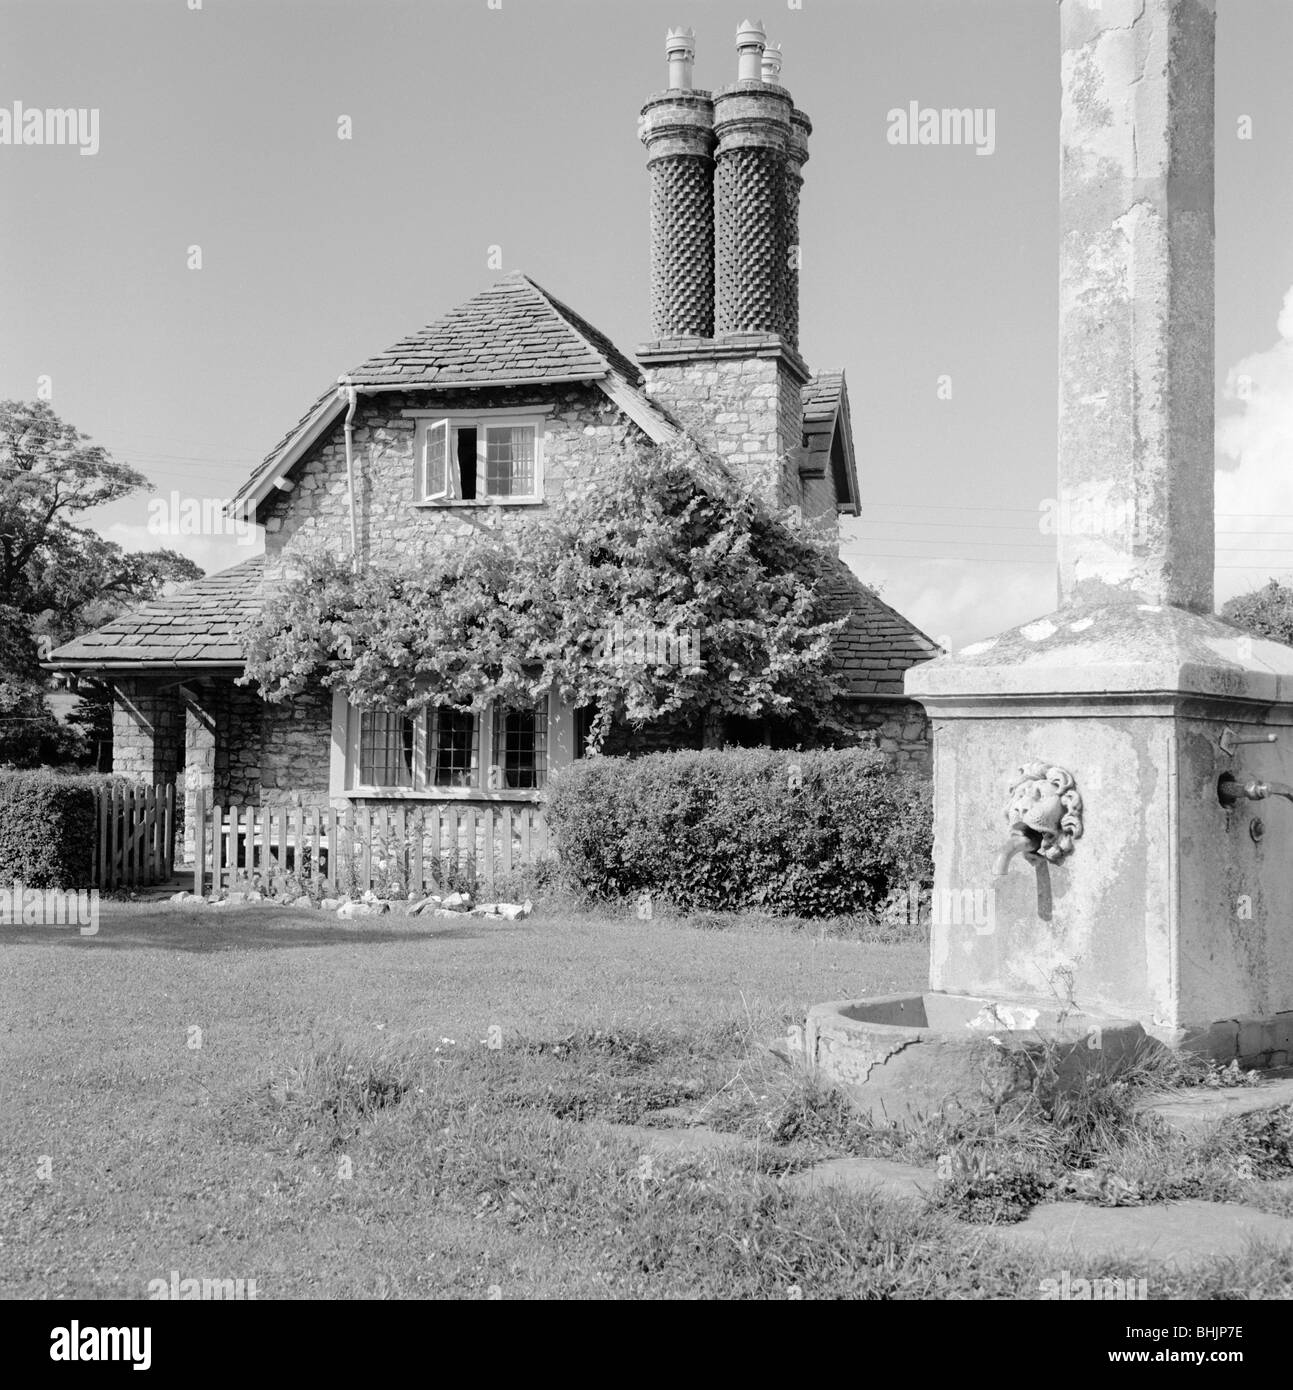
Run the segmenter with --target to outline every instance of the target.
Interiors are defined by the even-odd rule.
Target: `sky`
[[[649,336],[648,181],[636,120],[644,99],[666,85],[665,29],[686,24],[697,30],[696,85],[715,89],[735,79],[737,23],[758,17],[784,52],[783,82],[814,122],[802,206],[801,347],[811,367],[846,369],[862,488],[862,517],[842,521],[843,555],[864,579],[944,645],[961,646],[1055,607],[1054,543],[1040,519],[1056,488],[1059,27],[1056,0],[770,0],[762,9],[715,0],[1,0],[0,104],[97,110],[97,148],[0,145],[0,400],[48,394],[56,413],[146,475],[167,504],[225,498],[335,377],[515,268],[526,272],[630,351]],[[1217,215],[1218,602],[1276,577],[1293,584],[1293,94],[1287,79],[1293,24],[1291,0],[1218,0]],[[255,553],[254,537],[151,533],[148,495],[138,494],[86,518],[129,550],[173,547],[213,572]],[[911,104],[992,110],[994,150],[890,144],[888,112]]]

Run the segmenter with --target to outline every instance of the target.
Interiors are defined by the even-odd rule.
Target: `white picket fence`
[[[352,806],[341,811],[326,805],[209,805],[199,793],[194,816],[194,893],[230,888],[237,880],[258,874],[269,880],[291,878],[329,894],[362,891],[436,891],[467,880],[487,890],[518,870],[538,864],[552,853],[547,827],[538,807],[384,807]]]

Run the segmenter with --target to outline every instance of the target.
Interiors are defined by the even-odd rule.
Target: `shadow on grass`
[[[437,918],[434,926],[420,919],[393,918],[361,919],[351,922],[320,920],[319,914],[292,914],[282,911],[259,911],[253,908],[147,915],[102,914],[98,934],[82,937],[76,927],[13,926],[0,931],[0,945],[42,945],[93,950],[116,949],[161,949],[203,954],[248,950],[423,942],[429,945],[448,940],[466,940],[518,930],[513,926],[476,924],[470,917],[460,926]]]

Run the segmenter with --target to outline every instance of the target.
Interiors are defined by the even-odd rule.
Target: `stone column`
[[[221,722],[217,696],[213,690],[205,686],[200,689],[186,691],[185,718],[184,836],[183,863],[192,865],[195,854],[195,834],[197,799],[200,792],[207,807],[222,800],[216,783],[218,730]]]
[[[1211,613],[1213,596],[1214,344],[1214,0],[1062,0],[1061,219],[1058,527],[1061,593],[1064,603],[1147,602]]]
[[[905,684],[934,719],[935,903],[983,905],[975,921],[954,910],[935,918],[931,944],[932,990],[1133,1019],[1161,1040],[1256,1064],[1287,1052],[1293,1022],[1293,805],[1265,794],[1293,780],[1293,649],[1242,633],[1213,616],[1213,0],[1062,0],[1059,500],[1060,610],[908,671]],[[1236,804],[1221,788],[1251,785],[1259,794]]]
[[[184,734],[184,708],[177,684],[149,677],[124,677],[113,681],[113,771],[150,786],[174,782],[180,765]]]

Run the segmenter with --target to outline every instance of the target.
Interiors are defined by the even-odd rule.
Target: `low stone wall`
[[[866,740],[886,755],[897,770],[917,772],[927,776],[932,775],[932,733],[929,720],[922,706],[913,701],[895,700],[891,701],[855,701],[850,712],[850,722],[863,732]]]

